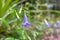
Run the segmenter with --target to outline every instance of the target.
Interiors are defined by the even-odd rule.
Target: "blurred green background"
[[[49,21],[53,26],[54,22],[55,24],[57,20],[60,20],[60,3],[59,5],[60,1],[59,3],[60,0],[56,1],[58,0],[0,0],[0,40],[40,40],[41,36],[42,36],[44,31],[47,29],[44,23],[44,21],[45,19]],[[33,23],[31,24],[34,25],[37,29],[39,31],[34,30],[36,29],[30,30],[32,29],[26,30],[22,27],[23,21],[24,19],[23,18],[25,12],[28,18],[29,22]],[[41,30],[41,27],[46,28],[43,30]],[[32,26],[32,27],[33,27],[34,26]]]

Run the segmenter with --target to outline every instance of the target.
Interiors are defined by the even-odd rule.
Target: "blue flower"
[[[44,24],[45,22],[46,27],[50,27],[50,24],[46,21],[48,20],[44,20]]]
[[[53,27],[56,28],[59,26],[56,24],[55,23]]]
[[[53,4],[49,4],[48,3],[47,8],[52,8],[53,6]]]
[[[31,23],[29,23],[25,12],[24,15],[24,21],[23,26],[26,27],[31,25]]]
[[[58,19],[57,24],[60,25],[60,21]]]

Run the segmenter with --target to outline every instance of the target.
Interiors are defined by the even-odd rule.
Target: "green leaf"
[[[0,0],[0,18],[2,16],[1,12],[2,4],[2,0]]]
[[[4,19],[2,19],[3,24],[4,24],[8,27],[10,27],[8,22]]]
[[[2,11],[1,14],[2,14],[1,18],[3,16],[9,7],[9,5],[11,2],[11,0],[5,0],[6,2],[4,5],[4,6],[1,11]]]
[[[16,3],[18,0],[16,0],[12,2],[12,0],[4,0],[6,1],[2,9],[1,10],[1,14],[2,16],[1,17],[5,14],[10,7],[12,7],[12,5]]]
[[[14,40],[14,38],[10,37],[9,37],[4,40]]]

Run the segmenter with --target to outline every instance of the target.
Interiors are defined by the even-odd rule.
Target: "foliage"
[[[55,29],[53,27],[54,24],[57,22],[57,20],[60,20],[60,10],[52,10],[52,9],[49,9],[47,8],[48,4],[45,3],[46,1],[45,0],[32,0],[32,1],[31,0],[0,0],[0,40],[39,40],[43,36],[44,32],[47,32],[48,31],[48,33],[53,33],[54,31],[53,29]],[[28,28],[28,31],[27,28],[25,28],[22,26],[24,20],[23,20],[23,17],[25,12],[29,22],[32,24],[31,27],[32,27],[32,29]],[[47,24],[49,22],[51,24],[51,28],[49,29],[46,27],[46,25],[44,24],[44,20],[47,20]],[[52,4],[55,5],[55,4]],[[30,26],[29,27],[30,27]],[[51,29],[51,30],[50,30]]]

